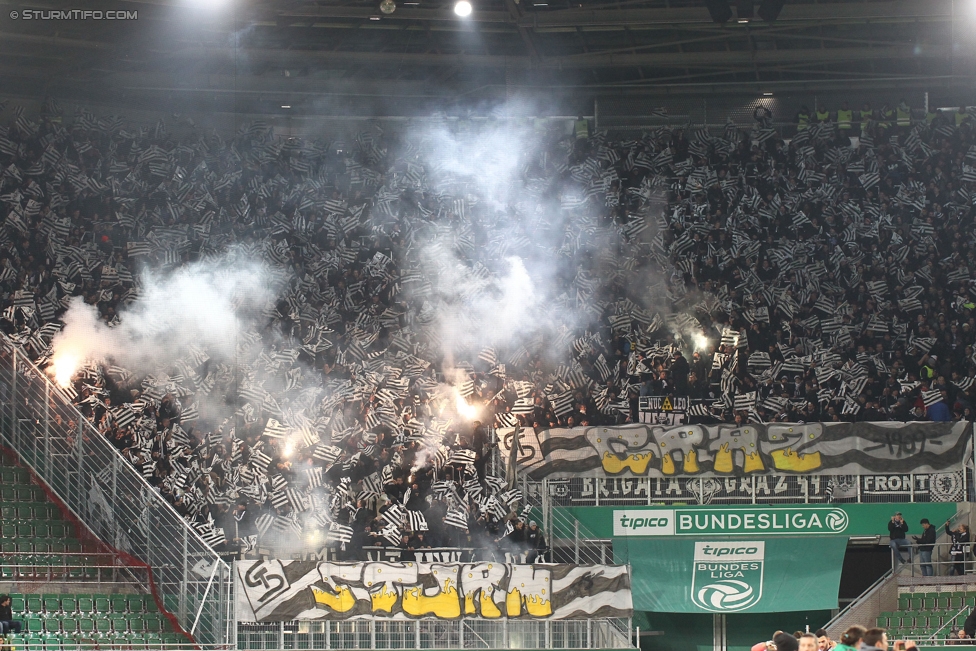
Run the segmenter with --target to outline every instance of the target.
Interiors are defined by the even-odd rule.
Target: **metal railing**
[[[264,624],[239,624],[237,638],[240,650],[256,649],[437,649],[625,649],[633,648],[629,620],[608,619],[527,621],[502,619],[490,620],[464,618],[456,621],[431,619],[396,621],[373,619],[341,621],[301,621]]]
[[[486,559],[476,559],[477,551],[473,548],[449,547],[421,548],[414,550],[407,550],[396,547],[367,546],[362,548],[365,553],[363,560],[387,562],[398,562],[402,560],[404,555],[413,556],[410,560],[425,563],[431,563],[448,562],[452,563],[463,562],[470,562],[476,560],[488,560]]]
[[[149,575],[147,568],[119,564],[117,555],[109,553],[62,553],[0,552],[0,580],[11,581],[74,583],[126,583],[131,587],[133,583],[148,585]]]
[[[900,552],[902,558],[908,558],[908,562],[902,562],[896,558],[892,550],[892,565],[895,572],[903,576],[919,577],[930,576],[960,576],[976,572],[976,562],[969,544],[962,545],[960,554],[954,556],[950,553],[952,549],[952,542],[940,542],[934,544],[931,554],[931,562],[923,562],[922,555],[917,546],[912,546],[910,555],[907,548]]]
[[[543,532],[546,537],[549,549],[547,560],[559,563],[590,564],[610,564],[614,562],[612,539],[598,537],[583,524],[563,510],[554,507],[552,499],[544,499],[542,507],[543,513]]]
[[[863,594],[840,611],[823,627],[833,639],[840,639],[841,635],[852,625],[875,621],[878,613],[888,610],[893,610],[898,601],[898,582],[893,577],[893,573],[889,570],[871,585]]]
[[[231,569],[123,456],[92,426],[61,391],[6,337],[0,337],[0,439],[53,490],[77,519],[97,537],[151,569],[151,585],[160,602],[201,645],[232,648],[236,631],[233,607],[233,581]]]

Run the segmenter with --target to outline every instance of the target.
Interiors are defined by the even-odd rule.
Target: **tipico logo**
[[[695,543],[691,597],[696,606],[710,612],[735,612],[749,609],[760,601],[763,591],[764,559],[764,541],[727,541],[714,543],[700,542]]]
[[[654,509],[614,509],[613,514],[613,535],[620,537],[668,536],[702,536],[757,535],[829,535],[844,534],[850,523],[848,514],[840,508],[796,506],[784,508],[746,507],[729,507]]]

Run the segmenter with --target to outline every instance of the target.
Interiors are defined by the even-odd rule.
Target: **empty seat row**
[[[77,634],[96,633],[100,634],[141,633],[150,632],[159,633],[164,630],[164,619],[150,615],[135,615],[113,614],[100,617],[48,617],[44,618],[28,614],[22,619],[25,631],[29,633],[64,634],[68,635]]]
[[[957,612],[941,612],[937,613],[933,611],[926,614],[922,613],[913,614],[881,616],[877,618],[878,626],[882,628],[890,629],[899,628],[938,628],[950,621],[957,615]]]
[[[22,520],[12,521],[4,520],[0,527],[0,534],[4,539],[23,538],[64,538],[70,533],[66,524],[61,521],[46,521],[42,520],[26,521]]]
[[[30,473],[26,468],[18,467],[9,467],[5,466],[0,468],[0,484],[9,485],[24,485],[30,483]]]
[[[967,606],[976,606],[976,593],[958,592],[942,593],[931,592],[921,593],[920,592],[899,595],[899,610],[906,611],[931,610],[941,610],[960,609]]]
[[[4,555],[11,554],[38,554],[61,553],[76,554],[82,552],[81,542],[71,538],[52,538],[42,537],[0,541],[0,550]]]
[[[56,505],[49,502],[41,501],[30,501],[19,503],[3,503],[0,507],[0,513],[4,521],[13,520],[19,520],[28,521],[41,519],[44,520],[60,520],[61,516],[61,512]]]
[[[25,595],[11,594],[11,608],[14,613],[44,613],[48,614],[95,613],[133,614],[146,613],[158,613],[158,607],[151,595],[94,595],[90,594],[60,595],[55,594]]]
[[[9,636],[9,642],[12,647],[29,651],[78,651],[82,649],[119,650],[139,649],[194,648],[183,635],[175,633],[133,633],[117,635],[81,634],[67,634],[53,635],[32,633],[30,634]]]
[[[47,499],[47,495],[41,487],[36,485],[10,484],[0,484],[0,498],[4,503],[17,502],[41,502]]]

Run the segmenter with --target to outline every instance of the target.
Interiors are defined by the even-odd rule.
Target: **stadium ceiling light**
[[[379,6],[380,11],[384,14],[388,15],[393,13],[396,9],[396,3],[392,0],[382,0]]]
[[[285,109],[290,109],[292,108],[291,105],[286,105],[284,104],[280,106],[282,107],[280,108]]]
[[[455,14],[461,17],[465,17],[469,16],[472,12],[472,6],[469,0],[458,0],[454,6],[454,10]]]
[[[753,0],[738,0],[736,7],[737,22],[741,24],[748,23],[754,16],[754,11]]]

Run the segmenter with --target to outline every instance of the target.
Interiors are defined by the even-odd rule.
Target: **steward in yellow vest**
[[[847,131],[852,128],[853,118],[853,112],[849,107],[847,102],[844,102],[841,109],[837,110],[837,117],[838,129],[841,130]]]
[[[829,121],[830,115],[829,111],[825,109],[820,111],[819,108],[816,112],[816,118],[817,122],[823,123]]]
[[[579,140],[584,139],[582,140],[588,139],[589,135],[588,121],[580,115],[574,124],[575,139]]]
[[[897,126],[902,127],[909,127],[911,123],[911,109],[903,98],[896,109]]]
[[[810,113],[808,108],[804,105],[802,105],[800,110],[797,114],[795,119],[797,126],[797,131],[805,130],[808,126],[810,121]]]

